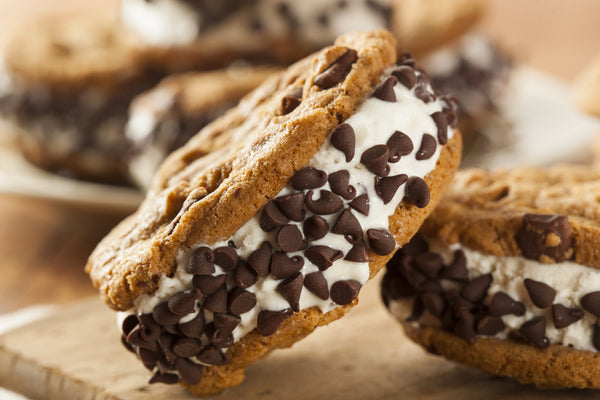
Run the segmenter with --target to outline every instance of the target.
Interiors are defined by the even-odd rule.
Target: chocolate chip
[[[307,241],[311,242],[322,238],[328,233],[329,227],[325,219],[316,215],[314,215],[307,219],[306,219],[303,225],[303,232],[305,237]]]
[[[429,91],[429,80],[423,72],[418,75],[416,85],[414,93],[416,97],[423,101],[423,102],[428,103],[436,99],[435,95]]]
[[[414,69],[409,66],[400,66],[392,71],[392,75],[397,78],[397,80],[407,88],[411,89],[416,85],[417,79]]]
[[[431,252],[426,252],[417,255],[414,259],[414,264],[423,273],[430,278],[436,278],[438,274],[442,269],[444,265],[442,257],[439,254]]]
[[[280,229],[276,237],[277,244],[283,252],[290,253],[300,250],[303,246],[303,238],[302,234],[296,225],[286,225]]]
[[[430,191],[426,181],[419,177],[412,177],[408,179],[406,184],[405,195],[407,200],[412,203],[418,208],[422,208],[426,207],[429,203],[430,199]]]
[[[245,313],[251,310],[256,304],[256,297],[254,293],[245,290],[241,288],[236,287],[229,292],[228,299],[228,309],[230,313],[236,315],[240,315]]]
[[[582,310],[575,308],[569,308],[563,305],[559,304],[552,304],[552,312],[554,325],[556,329],[561,329],[567,327],[572,324],[580,320],[584,317],[584,313]]]
[[[353,158],[355,153],[355,133],[352,127],[348,123],[344,123],[336,127],[332,132],[330,141],[333,147],[342,152],[345,156],[346,162],[350,162]]]
[[[426,310],[430,312],[433,315],[437,317],[441,317],[443,313],[445,308],[445,304],[443,299],[441,295],[436,293],[427,292],[429,293],[424,293],[420,296],[424,306]]]
[[[271,274],[277,279],[285,279],[295,274],[301,270],[304,264],[304,260],[302,257],[296,256],[289,258],[285,253],[281,252],[275,252],[272,257],[271,262]]]
[[[161,357],[161,352],[152,351],[144,348],[139,347],[136,352],[137,356],[141,360],[143,364],[151,370],[154,368]]]
[[[378,196],[383,200],[384,204],[388,203],[392,200],[396,193],[399,187],[406,182],[408,178],[406,174],[401,174],[387,177],[375,177],[375,190]]]
[[[208,323],[205,328],[205,334],[212,344],[220,348],[225,348],[229,347],[233,345],[234,339],[232,334],[226,331],[222,332],[218,330],[214,322]],[[226,314],[216,313],[215,315],[228,315]]]
[[[184,316],[194,312],[194,308],[196,299],[202,298],[202,295],[198,289],[189,290],[177,293],[170,298],[168,302],[168,307],[170,311],[177,315]]]
[[[305,204],[309,210],[316,214],[325,215],[336,213],[342,209],[344,204],[343,200],[338,196],[329,191],[325,190],[320,190],[320,197],[317,201],[312,199],[313,191],[310,189],[305,198]]]
[[[469,277],[468,270],[466,266],[466,258],[463,251],[459,249],[454,252],[454,258],[451,264],[443,269],[439,276],[441,279],[445,279],[452,280],[460,282],[464,282],[468,281]]]
[[[454,96],[446,95],[442,97],[446,104],[442,111],[444,112],[448,125],[454,128],[457,126],[458,120],[457,116],[459,107],[458,105],[459,103],[458,99]]]
[[[348,252],[344,258],[345,260],[353,262],[367,262],[371,261],[368,252],[367,246],[363,239],[353,244],[353,246]]]
[[[216,276],[205,275],[201,276],[194,276],[193,281],[193,287],[199,289],[204,296],[208,296],[212,294],[219,288],[225,284],[227,276],[224,274]]]
[[[133,329],[139,325],[139,322],[138,318],[136,314],[129,314],[123,321],[121,325],[121,329],[124,335],[127,336]]]
[[[201,381],[203,368],[202,365],[196,364],[185,358],[180,358],[175,361],[175,365],[180,375],[181,379],[185,382],[190,385],[196,385]]]
[[[411,256],[415,256],[421,253],[429,251],[429,246],[427,242],[420,234],[416,234],[411,240],[400,249],[400,254],[408,255]]]
[[[234,329],[238,326],[241,321],[239,317],[231,314],[215,313],[213,322],[214,324],[215,331],[218,332],[218,336],[225,337],[232,333]]]
[[[257,274],[250,266],[246,261],[239,260],[236,268],[233,274],[233,280],[236,286],[243,288],[247,288],[253,285],[257,282],[258,278]]]
[[[403,298],[410,298],[416,296],[418,292],[402,275],[396,272],[392,272],[388,270],[381,283],[381,291],[384,302],[389,309],[388,300],[395,300]]]
[[[297,274],[287,279],[280,283],[277,287],[277,291],[287,300],[291,307],[293,311],[298,312],[300,309],[299,301],[303,285],[304,278],[302,274],[298,273]]]
[[[454,325],[454,333],[458,336],[466,340],[471,340],[476,336],[475,321],[475,317],[469,312],[465,310],[461,310],[458,314],[456,321]]]
[[[321,170],[308,166],[297,172],[291,181],[292,186],[297,190],[313,189],[321,187],[326,183],[328,178],[327,173]]]
[[[143,339],[141,335],[142,328],[139,325],[133,329],[126,337],[126,343],[132,346],[138,346],[147,348],[150,350],[155,351],[159,348],[152,342],[148,342]]]
[[[355,216],[354,216],[349,208],[346,208],[340,215],[337,221],[331,231],[332,233],[344,235],[349,235],[355,238],[362,238],[362,228],[359,222]]]
[[[441,145],[445,145],[448,140],[448,124],[446,116],[441,112],[436,112],[432,114],[431,113],[431,117],[434,121],[436,125],[437,129],[437,134],[438,140]]]
[[[154,342],[160,335],[162,331],[161,327],[154,319],[152,314],[148,313],[139,316],[140,325],[141,331],[140,330],[141,337],[144,341],[149,342]]]
[[[197,358],[200,362],[204,364],[220,366],[228,364],[229,360],[228,356],[220,349],[213,345],[209,345],[203,349]]]
[[[327,89],[332,87],[344,79],[346,75],[350,72],[352,65],[358,58],[357,52],[353,49],[349,49],[324,71],[315,77],[313,82],[322,89]]]
[[[367,232],[367,236],[371,250],[379,255],[387,255],[392,253],[396,246],[396,242],[394,237],[388,230],[384,229],[368,229]]]
[[[461,295],[466,299],[474,303],[478,303],[482,301],[485,297],[490,286],[493,280],[492,274],[486,274],[478,277],[472,280],[464,285],[461,291]]]
[[[186,268],[186,272],[197,275],[210,275],[215,272],[214,263],[214,254],[211,248],[205,247],[199,247],[193,252],[188,261]]]
[[[175,340],[175,336],[169,333],[163,332],[160,336],[158,340],[159,343],[167,362],[171,365],[178,357],[173,353],[172,348],[173,344]]]
[[[316,272],[310,273],[305,276],[303,284],[307,289],[321,299],[326,300],[329,298],[329,290],[327,281],[325,277],[322,272],[318,271]]]
[[[349,204],[350,207],[362,213],[363,215],[368,216],[370,207],[370,203],[369,198],[367,194],[362,194],[351,201]]]
[[[388,161],[392,163],[398,162],[401,158],[401,157],[409,154],[413,151],[414,147],[412,141],[409,136],[405,134],[400,131],[395,131],[393,135],[389,138],[386,144],[389,149],[389,156]]]
[[[545,348],[549,347],[549,341],[547,337],[545,337],[546,324],[546,320],[544,316],[540,316],[529,320],[522,325],[519,330],[528,340],[536,346],[540,348]]]
[[[293,221],[299,222],[303,221],[305,217],[304,204],[304,195],[302,192],[293,194],[276,198],[274,201],[277,205],[281,212],[288,218]]]
[[[440,282],[436,280],[428,280],[420,286],[420,290],[423,292],[431,292],[441,294],[443,293],[443,288]]]
[[[260,216],[259,223],[262,230],[266,232],[270,232],[274,230],[279,227],[283,226],[289,223],[289,220],[285,216],[278,208],[273,201],[269,201],[264,206]]]
[[[523,255],[527,258],[538,260],[545,257],[545,262],[561,262],[572,256],[572,246],[573,242],[572,233],[572,229],[566,216],[551,214],[524,214],[521,226],[517,235],[517,240]]]
[[[181,316],[174,313],[169,310],[168,302],[163,302],[155,307],[152,314],[154,319],[158,324],[162,326],[173,325],[177,323],[181,317]]]
[[[221,267],[225,272],[229,272],[233,270],[236,266],[239,258],[234,248],[230,246],[225,246],[214,249],[215,264]]]
[[[437,143],[435,138],[429,134],[423,134],[422,141],[420,147],[416,154],[416,160],[425,160],[431,158],[435,152],[437,147]]]
[[[346,170],[340,170],[329,175],[328,179],[332,192],[338,195],[347,200],[353,199],[356,195],[356,190],[354,186],[349,185],[350,173]]]
[[[387,145],[375,145],[364,151],[361,156],[361,163],[366,166],[369,171],[379,176],[386,176],[389,174],[390,168],[388,164],[389,154],[389,149]]]
[[[475,304],[465,299],[461,296],[459,291],[451,289],[445,291],[444,295],[448,304],[457,315],[461,312],[471,312],[477,309]]]
[[[150,384],[158,383],[169,384],[175,384],[179,382],[179,376],[175,374],[169,373],[165,373],[160,371],[156,371],[152,376],[149,381]]]
[[[200,339],[204,330],[205,322],[204,316],[202,312],[200,312],[192,320],[185,323],[180,323],[178,326],[180,332],[186,337]]]
[[[273,335],[284,321],[293,314],[293,311],[289,308],[282,310],[278,311],[262,310],[259,314],[257,320],[257,330],[260,335],[265,336],[269,336]]]
[[[411,310],[411,313],[407,319],[407,321],[418,321],[422,315],[424,313],[425,309],[421,300],[420,297],[416,297],[413,303],[413,306]]]
[[[296,97],[292,95],[286,95],[282,100],[282,105],[283,115],[289,114],[290,113],[296,109],[300,104],[301,103],[301,99]]]
[[[526,288],[530,298],[534,304],[539,308],[543,309],[551,306],[556,296],[556,292],[553,288],[546,284],[542,282],[537,281],[530,279],[525,279],[524,284]]]
[[[269,273],[271,261],[272,253],[272,248],[269,242],[265,241],[260,246],[258,249],[251,253],[247,260],[250,266],[258,275],[262,277],[266,277]]]
[[[214,312],[227,313],[227,290],[225,284],[219,288],[212,294],[207,297],[204,302],[202,306],[206,310]]]
[[[519,316],[523,316],[525,313],[525,305],[522,303],[514,300],[514,299],[504,292],[498,292],[493,295],[491,300],[490,307],[490,311],[491,315],[496,316],[501,316],[505,315],[512,314]]]
[[[583,308],[595,316],[600,318],[600,291],[596,291],[588,294],[582,297],[580,301]]]
[[[328,269],[333,263],[335,261],[343,256],[343,254],[341,251],[333,249],[327,246],[320,245],[309,247],[304,253],[305,257],[315,265],[322,271]]]
[[[193,357],[199,354],[202,349],[200,341],[194,339],[182,337],[177,337],[174,342],[173,347],[173,352],[179,357]]]
[[[499,333],[504,330],[506,326],[501,318],[497,316],[484,316],[477,324],[477,332],[482,335],[493,336]]]
[[[360,282],[353,280],[345,280],[341,281],[337,281],[331,286],[330,295],[333,302],[339,305],[347,305],[351,303],[357,297],[362,286]]]
[[[390,76],[381,84],[375,89],[373,96],[381,100],[388,102],[396,102],[396,96],[394,91],[394,87],[398,82],[397,78],[393,76]]]

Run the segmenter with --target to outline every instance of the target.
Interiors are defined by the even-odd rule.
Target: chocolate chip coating
[[[303,221],[305,217],[304,202],[304,195],[302,192],[293,194],[276,198],[274,201],[281,212],[289,219],[293,221],[299,222]]]
[[[297,190],[315,189],[323,186],[327,181],[328,176],[324,171],[308,166],[297,172],[294,176],[291,181],[292,187]]]
[[[486,274],[475,278],[463,286],[461,291],[461,295],[466,299],[474,303],[478,303],[483,300],[486,295],[489,288],[493,280],[492,274]]]
[[[383,200],[384,204],[388,203],[392,200],[400,186],[405,183],[408,179],[407,175],[403,174],[396,175],[387,177],[375,177],[375,190],[378,196]]]
[[[229,292],[228,297],[228,311],[232,314],[238,316],[243,314],[251,310],[255,306],[257,302],[255,294],[251,292],[245,290],[241,288],[234,288]]]
[[[297,274],[285,280],[278,285],[276,290],[287,300],[291,307],[294,312],[300,311],[299,301],[301,293],[303,286],[304,278],[302,274],[298,273]]]
[[[529,320],[524,323],[518,330],[532,343],[536,346],[543,349],[549,347],[549,339],[545,336],[546,324],[546,320],[544,316],[540,316]]]
[[[346,170],[340,170],[329,175],[328,181],[330,185],[332,192],[338,195],[347,200],[352,200],[356,195],[356,190],[353,186],[349,185],[350,173]]]
[[[247,288],[253,285],[257,282],[258,276],[256,272],[250,266],[245,260],[240,260],[234,272],[233,276],[233,280],[236,286],[243,288]]]
[[[201,381],[203,368],[202,365],[194,363],[186,358],[179,358],[175,361],[175,365],[183,381],[190,385],[196,385]]]
[[[294,252],[300,250],[303,246],[303,237],[301,232],[296,225],[286,225],[280,229],[276,237],[277,244],[282,251],[288,253]]]
[[[367,194],[363,194],[353,199],[349,204],[350,207],[358,211],[364,215],[369,216],[370,202],[369,198]]]
[[[326,215],[333,214],[339,211],[343,208],[344,203],[342,199],[338,196],[331,192],[327,190],[320,190],[320,198],[317,200],[313,200],[313,196],[314,192],[310,189],[305,198],[305,204],[309,210],[316,214],[322,215]]]
[[[595,316],[600,318],[600,291],[596,291],[587,294],[581,298],[580,302],[583,308]]]
[[[305,238],[308,242],[314,241],[322,238],[328,233],[329,227],[327,221],[318,215],[314,215],[305,220],[303,227],[303,231]]]
[[[392,71],[392,75],[397,78],[398,81],[407,88],[411,89],[415,86],[417,79],[414,69],[409,66],[400,66]]]
[[[447,144],[448,140],[448,124],[446,116],[441,112],[434,112],[431,116],[435,123],[437,128],[437,137],[440,144],[443,145]]]
[[[523,316],[526,310],[524,304],[513,299],[507,294],[503,292],[498,292],[493,295],[491,300],[490,307],[490,311],[491,315],[496,316],[501,316],[505,315],[512,314],[519,316]]]
[[[382,229],[368,229],[367,232],[367,236],[371,250],[379,255],[387,255],[392,253],[396,246],[396,242],[394,237],[388,230]]]
[[[180,292],[172,296],[168,301],[168,307],[171,312],[177,315],[184,316],[193,312],[196,299],[202,297],[201,292],[197,289]]]
[[[424,208],[429,204],[430,198],[430,191],[426,181],[419,177],[412,177],[407,180],[406,185],[406,190],[405,195],[407,200],[419,208]]]
[[[332,132],[330,141],[332,145],[338,150],[342,152],[345,156],[346,162],[350,162],[354,158],[355,152],[355,133],[352,127],[348,123],[344,123],[336,127]]]
[[[434,154],[437,148],[437,141],[432,135],[428,134],[424,134],[419,148],[416,154],[416,159],[420,161],[421,160],[425,160],[431,158]]]
[[[258,249],[251,253],[247,260],[251,268],[261,277],[265,277],[269,274],[272,255],[272,248],[269,242],[265,241],[260,246]]]
[[[212,294],[219,288],[225,284],[228,275],[222,274],[223,275],[214,276],[210,275],[196,276],[193,279],[193,286],[201,291],[201,292],[205,297]]]
[[[265,336],[270,336],[275,333],[281,324],[294,313],[290,307],[286,309],[277,311],[263,310],[259,313],[257,320],[257,330],[260,335]]]
[[[329,298],[329,290],[326,278],[320,270],[316,272],[310,273],[305,276],[303,284],[307,289],[321,299],[326,300]]]
[[[360,282],[353,280],[344,280],[335,282],[331,287],[330,292],[331,299],[338,305],[347,305],[351,303],[357,297],[362,285]]]
[[[546,308],[551,306],[556,296],[556,292],[553,288],[546,284],[542,282],[537,281],[530,279],[525,279],[524,284],[531,299],[534,304],[539,308]]]
[[[212,294],[206,298],[202,306],[205,309],[209,311],[223,313],[227,313],[227,296],[228,298],[227,290],[225,285],[223,285]]]
[[[236,267],[238,259],[239,258],[234,248],[230,246],[225,246],[214,249],[215,264],[219,266],[226,272],[232,271]]]
[[[355,243],[354,243],[352,248],[348,252],[344,258],[345,260],[355,262],[366,262],[370,261],[370,259],[367,246],[363,239]]]
[[[313,82],[322,89],[327,89],[332,87],[342,81],[351,69],[354,62],[358,59],[358,55],[356,51],[352,49],[349,49],[324,71],[320,74],[316,76]]]
[[[389,157],[388,161],[392,163],[399,161],[401,157],[409,154],[413,151],[414,147],[413,143],[410,137],[400,131],[395,131],[392,135],[388,140],[386,144],[389,149]]]
[[[322,245],[312,246],[305,250],[304,254],[307,259],[318,267],[322,272],[332,266],[334,262],[342,257],[343,253],[330,247]]]
[[[197,275],[210,275],[215,272],[214,265],[214,254],[212,250],[208,247],[203,246],[198,248],[194,251],[190,257],[186,266],[186,272]]]
[[[375,145],[364,151],[361,156],[361,163],[370,171],[374,174],[381,176],[386,176],[389,174],[390,168],[388,164],[389,154],[389,149],[387,145]]]
[[[295,256],[291,258],[282,252],[275,252],[272,257],[271,262],[271,274],[277,279],[285,279],[293,275],[301,270],[304,264],[304,259],[301,257]]]
[[[393,76],[390,76],[382,83],[376,88],[373,95],[374,97],[387,102],[396,102],[396,95],[394,91],[394,87],[398,82],[397,78]]]
[[[259,219],[259,224],[262,230],[266,232],[270,232],[276,229],[289,223],[289,219],[280,211],[273,201],[269,201],[264,206]]]
[[[186,337],[200,339],[204,330],[205,322],[204,316],[201,310],[196,317],[190,321],[182,324],[181,322],[178,326],[181,333]]]
[[[353,214],[350,209],[351,208],[346,208],[340,215],[337,221],[331,231],[332,233],[351,236],[355,238],[362,238],[362,228],[357,218]]]
[[[213,345],[209,345],[203,349],[197,358],[201,362],[205,364],[212,365],[226,365],[229,360],[225,353],[217,347]]]
[[[584,313],[582,310],[574,308],[569,308],[563,305],[559,304],[552,304],[552,312],[554,325],[556,329],[561,329],[565,328],[574,323],[580,320],[584,317]]]

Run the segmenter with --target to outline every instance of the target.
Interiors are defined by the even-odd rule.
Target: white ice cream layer
[[[343,169],[350,171],[350,183],[357,189],[357,196],[367,193],[370,201],[369,216],[353,211],[365,234],[368,229],[389,229],[388,220],[405,195],[405,183],[400,187],[391,201],[386,205],[374,191],[374,176],[360,161],[362,153],[374,145],[384,144],[395,131],[400,130],[411,138],[415,148],[412,153],[389,165],[391,169],[389,175],[406,174],[410,177],[424,177],[435,168],[442,146],[438,146],[433,156],[426,160],[417,161],[415,157],[425,132],[436,136],[437,128],[430,115],[443,109],[443,99],[426,104],[414,96],[414,92],[397,83],[394,89],[397,98],[397,102],[386,102],[373,97],[368,98],[346,122],[353,127],[356,137],[355,157],[347,163],[344,154],[332,146],[328,139],[308,165],[323,170],[329,174]],[[241,323],[233,332],[236,341],[255,328],[258,314],[262,310],[282,310],[290,307],[288,301],[275,290],[281,281],[269,276],[265,278],[260,278],[256,284],[246,289],[256,295],[257,303],[253,309],[241,315]],[[192,275],[184,271],[193,249],[204,245],[199,243],[191,249],[181,251],[177,258],[178,268],[173,278],[163,277],[157,291],[151,295],[140,296],[134,303],[138,313],[151,313],[155,306],[165,301],[178,292],[191,288]],[[230,240],[234,243],[240,258],[245,259],[265,241],[269,241],[274,249],[278,248],[275,238],[276,232],[265,233],[259,226],[259,213],[250,220],[229,239],[212,247],[225,246]],[[355,280],[363,284],[369,279],[369,264],[338,259],[324,273],[330,287],[334,282],[342,280]],[[323,300],[304,288],[300,298],[300,310],[316,306],[325,313],[338,306],[330,299]],[[352,246],[340,235],[329,232],[322,239],[312,242],[311,245],[327,245],[346,254]],[[301,271],[303,275],[318,271],[318,267],[303,256],[303,251],[287,255],[304,257],[304,265]],[[323,216],[332,228],[342,211],[335,214]],[[288,185],[278,196],[294,193],[295,189]],[[293,222],[289,224],[296,224],[302,232],[302,223]],[[215,276],[223,273],[217,265]],[[449,127],[448,134],[450,139],[453,135],[453,130]],[[330,190],[328,182],[322,189]],[[234,285],[228,282],[229,289]],[[190,314],[185,320],[193,318]],[[318,196],[319,188],[314,195]]]
[[[537,261],[518,257],[500,257],[472,250],[457,244],[445,248],[438,243],[430,242],[430,251],[441,254],[446,262],[452,261],[454,250],[461,249],[465,254],[471,278],[490,273],[494,279],[484,303],[488,304],[495,293],[502,291],[508,294],[515,300],[524,303],[527,312],[522,316],[506,315],[501,317],[508,329],[495,336],[504,340],[510,330],[518,330],[523,323],[535,317],[546,316],[546,335],[552,344],[560,344],[582,350],[597,351],[593,345],[593,328],[597,318],[585,311],[584,318],[562,329],[555,329],[553,322],[551,307],[541,310],[533,304],[524,285],[524,278],[546,283],[556,291],[556,297],[553,303],[583,310],[580,303],[581,298],[588,293],[600,290],[600,270],[568,261],[554,264],[544,264]],[[412,299],[394,301],[390,303],[390,311],[398,318],[403,320],[411,314]],[[439,320],[425,314],[420,322],[424,324],[439,324]]]

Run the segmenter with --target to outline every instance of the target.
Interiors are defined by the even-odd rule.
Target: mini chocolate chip
[[[135,327],[139,325],[139,321],[137,315],[135,314],[129,314],[123,321],[121,325],[121,329],[124,335],[127,336]]]
[[[170,311],[177,315],[184,316],[194,312],[195,301],[203,297],[198,288],[193,290],[189,290],[177,293],[170,298],[168,302],[168,306]]]
[[[205,323],[203,312],[199,312],[194,319],[185,323],[180,323],[178,326],[180,332],[186,337],[200,339],[202,335],[204,329]]]
[[[399,82],[407,88],[411,89],[415,86],[417,79],[414,69],[409,66],[400,66],[392,71],[392,75],[396,77]]]
[[[428,292],[421,294],[420,298],[426,310],[430,312],[433,315],[437,317],[441,317],[444,311],[445,303],[441,295],[437,293]]]
[[[133,329],[126,337],[126,341],[129,345],[136,346],[147,347],[148,343],[141,337],[141,333],[142,329],[139,325]],[[154,346],[150,346],[155,348],[149,350],[154,350],[158,349]]]
[[[582,310],[575,308],[569,308],[563,305],[559,304],[552,304],[552,312],[554,325],[556,329],[561,329],[567,327],[572,324],[580,320],[584,317],[584,313]]]
[[[411,256],[415,256],[421,253],[429,251],[429,246],[427,242],[420,234],[416,234],[411,240],[400,249],[400,254],[408,255]]]
[[[286,225],[280,229],[276,237],[277,244],[283,252],[290,253],[300,250],[303,246],[303,238],[302,234],[296,225]]]
[[[309,210],[316,214],[324,215],[333,214],[339,211],[343,208],[344,203],[342,199],[338,196],[329,191],[325,190],[320,190],[320,197],[317,201],[312,199],[313,191],[309,190],[305,198],[305,204]]]
[[[304,278],[302,274],[298,273],[297,274],[285,280],[278,285],[276,290],[287,300],[291,307],[294,312],[298,312],[300,310],[299,301],[303,285]]]
[[[416,288],[420,288],[427,280],[427,276],[416,269],[411,267],[405,269],[404,273],[407,280],[412,286]]]
[[[175,374],[171,373],[165,373],[160,371],[156,371],[152,376],[149,381],[150,384],[158,383],[169,384],[175,384],[179,382],[179,376]]]
[[[176,337],[172,348],[174,353],[179,357],[185,357],[189,358],[198,355],[202,349],[202,346],[200,341],[194,339],[182,337]]]
[[[472,280],[464,285],[461,291],[461,295],[466,299],[474,303],[478,303],[482,301],[485,297],[490,286],[493,280],[492,274],[486,274],[478,277]]]
[[[553,288],[546,284],[542,282],[537,281],[530,279],[525,279],[524,284],[526,288],[530,298],[534,304],[539,308],[543,309],[551,306],[556,296],[556,292]]]
[[[326,183],[328,178],[327,173],[321,170],[308,166],[297,172],[291,181],[292,186],[297,190],[313,189],[321,187]]]
[[[414,264],[418,269],[424,273],[430,278],[437,278],[438,274],[442,269],[444,265],[442,257],[439,254],[431,252],[426,252],[417,255],[414,259]]]
[[[406,174],[401,174],[387,177],[375,177],[375,190],[378,196],[383,200],[384,204],[388,203],[392,200],[396,193],[399,187],[406,182],[408,178]]]
[[[436,280],[428,280],[420,286],[420,290],[423,292],[431,292],[440,294],[443,292],[443,288],[440,282]]]
[[[213,345],[209,345],[203,349],[197,358],[200,362],[204,364],[220,366],[225,365],[229,362],[229,358],[222,350],[217,347]]]
[[[219,332],[219,335],[224,336],[228,336],[238,326],[241,321],[239,317],[231,314],[215,313],[214,318],[213,324],[214,323],[215,330]]]
[[[397,272],[393,272],[388,270],[381,282],[381,291],[384,302],[389,309],[388,300],[395,300],[405,298],[410,298],[416,296],[418,293],[406,279],[406,278]]]
[[[212,294],[207,297],[204,302],[202,306],[206,310],[214,312],[227,313],[227,303],[228,299],[226,286],[224,285],[219,288]]]
[[[412,203],[418,208],[422,208],[426,207],[429,203],[430,199],[430,191],[426,181],[419,177],[412,177],[408,179],[406,184],[405,195],[407,200]]]
[[[545,337],[546,324],[546,320],[544,316],[540,316],[529,320],[524,323],[519,329],[519,330],[529,341],[535,345],[540,348],[545,348],[549,347],[549,341],[547,337]]]
[[[373,96],[381,100],[388,102],[396,102],[396,96],[394,91],[394,87],[398,82],[397,78],[393,76],[390,76],[381,84],[375,89]]]
[[[445,145],[448,140],[448,124],[446,116],[441,112],[436,112],[432,114],[431,113],[431,117],[434,121],[436,125],[437,129],[437,134],[438,140],[441,145]]]
[[[173,325],[177,323],[181,318],[181,316],[174,313],[169,310],[168,302],[163,302],[155,307],[152,314],[154,319],[158,324],[162,326]]]
[[[420,147],[416,154],[416,159],[420,161],[421,160],[425,160],[431,158],[435,152],[437,147],[437,143],[435,138],[429,134],[423,134],[422,141]]]
[[[139,347],[136,352],[139,358],[146,367],[151,367],[149,368],[151,371],[161,357],[161,353],[153,351]]]
[[[338,195],[347,200],[353,199],[356,195],[356,190],[354,186],[349,185],[350,173],[346,170],[340,170],[329,175],[328,179],[332,192]]]
[[[600,291],[596,291],[587,294],[581,298],[580,302],[583,308],[595,316],[600,318]]]
[[[167,363],[172,364],[178,357],[173,353],[172,348],[175,339],[174,335],[164,332],[159,336],[158,342],[165,356]]]
[[[324,275],[320,270],[316,272],[310,273],[305,276],[303,284],[307,289],[321,299],[326,300],[329,298],[329,290],[327,281]]]
[[[396,242],[394,237],[388,230],[384,229],[368,229],[367,232],[367,236],[371,250],[379,255],[387,255],[392,253],[396,246]]]
[[[465,282],[469,280],[468,270],[466,266],[466,258],[464,252],[459,249],[454,252],[454,258],[451,264],[443,269],[439,276],[442,279],[455,280],[453,281]]]
[[[459,107],[458,105],[459,103],[458,99],[454,96],[446,95],[442,97],[446,104],[442,111],[444,112],[448,125],[454,128],[457,126],[458,120],[457,116]]]
[[[260,335],[265,336],[269,336],[273,335],[284,321],[293,314],[293,311],[289,308],[279,311],[261,310],[257,318],[257,330]]]
[[[472,313],[468,312],[463,309],[458,314],[456,321],[454,325],[454,333],[458,336],[466,340],[472,340],[476,335],[475,322],[475,318]]]
[[[228,308],[230,313],[236,315],[241,315],[249,311],[256,306],[256,297],[254,293],[245,290],[241,288],[236,287],[229,292],[228,299]]]
[[[251,253],[247,260],[251,268],[261,277],[265,277],[269,274],[269,270],[271,262],[272,252],[272,248],[269,242],[266,241],[262,243],[258,249]]]
[[[282,100],[282,105],[283,115],[289,114],[290,113],[296,109],[300,104],[301,103],[301,99],[296,97],[292,95],[286,95]]]
[[[328,89],[341,82],[350,71],[354,62],[358,59],[358,55],[356,51],[352,49],[348,49],[345,53],[336,60],[324,71],[315,77],[313,82],[322,89]]]
[[[330,232],[343,235],[349,235],[355,238],[362,238],[362,228],[359,222],[355,216],[351,212],[350,208],[346,208],[340,215],[337,221]]]
[[[305,217],[304,204],[304,194],[302,192],[293,194],[276,198],[274,201],[277,205],[281,212],[288,218],[293,221],[299,222],[304,221]]]
[[[351,303],[357,297],[362,286],[360,282],[353,280],[345,280],[341,281],[337,281],[331,286],[330,295],[333,302],[339,305],[347,305]]]
[[[233,336],[230,332],[224,331],[220,331],[216,326],[215,322],[210,322],[212,323],[207,324],[205,330],[205,334],[212,344],[220,348],[225,348],[229,347],[233,344],[234,340]],[[216,315],[228,315],[226,314],[216,313]]]
[[[285,279],[295,274],[301,270],[304,264],[304,260],[302,257],[296,256],[289,258],[285,253],[281,252],[275,252],[272,257],[271,262],[271,274],[277,279]]]
[[[250,266],[246,261],[239,260],[236,268],[233,274],[233,280],[236,285],[242,288],[247,288],[253,285],[257,282],[258,278],[257,274]]]
[[[563,215],[545,214],[524,214],[521,226],[517,235],[517,240],[523,255],[527,258],[538,260],[545,257],[544,261],[561,262],[572,256],[572,245],[573,243],[572,230],[567,217]]]
[[[306,219],[303,225],[303,232],[305,237],[307,241],[311,242],[322,238],[328,233],[329,227],[326,220],[319,216],[314,215],[307,219]]]
[[[193,253],[188,261],[186,268],[186,272],[197,275],[210,275],[215,272],[214,263],[214,254],[212,250],[208,247],[202,247],[197,248]]]
[[[350,207],[358,211],[364,215],[369,216],[370,202],[369,198],[367,194],[363,194],[353,199],[349,204]]]
[[[461,312],[471,312],[477,309],[475,304],[465,299],[461,296],[459,291],[451,289],[445,291],[444,295],[448,304],[457,315]]]
[[[141,337],[144,341],[149,342],[154,342],[160,335],[162,331],[161,327],[154,319],[152,314],[148,313],[139,316],[140,325],[141,331],[140,330]]]
[[[418,321],[422,315],[424,313],[425,309],[420,298],[421,297],[416,297],[413,303],[412,309],[411,310],[411,314],[407,318],[406,320],[410,322],[413,321]]]
[[[322,271],[328,269],[333,263],[335,261],[343,256],[343,254],[341,251],[333,249],[327,246],[320,245],[309,247],[304,253],[305,257],[315,265]]]
[[[409,154],[413,151],[414,147],[412,141],[409,136],[405,134],[400,131],[395,131],[393,135],[389,138],[386,145],[388,146],[389,150],[389,156],[388,161],[392,163],[398,162],[401,158],[401,157]]]
[[[202,375],[203,366],[195,363],[185,358],[180,358],[175,361],[175,365],[180,375],[181,379],[185,382],[190,385],[196,385],[201,381]]]
[[[390,154],[388,146],[382,144],[373,146],[363,152],[361,156],[361,163],[371,172],[379,176],[386,176],[390,173],[390,168],[388,164],[389,154]]]
[[[215,276],[208,275],[198,276],[194,276],[193,281],[193,287],[199,289],[204,296],[208,296],[212,294],[219,288],[224,285],[226,281],[227,275],[224,274]]]
[[[237,253],[233,247],[228,246],[225,246],[214,249],[215,264],[218,265],[226,272],[232,271],[236,266],[239,257],[238,257]]]
[[[365,240],[361,240],[353,244],[353,247],[349,250],[344,258],[345,260],[353,262],[367,262],[371,261],[368,253],[368,249]]]
[[[436,99],[435,95],[429,91],[429,80],[427,76],[422,71],[417,77],[417,81],[414,93],[416,97],[423,101],[423,102],[428,103]]]
[[[518,316],[524,316],[526,309],[524,304],[520,302],[516,301],[510,296],[504,292],[498,292],[493,295],[490,304],[490,311],[491,315],[496,316],[501,316],[511,314]]]
[[[484,316],[477,324],[477,332],[482,335],[493,336],[499,333],[504,330],[506,326],[501,318],[497,316]]]
[[[333,147],[342,152],[345,156],[346,162],[350,162],[353,158],[355,153],[355,133],[352,127],[348,123],[344,123],[336,127],[332,132],[330,141]]]
[[[270,232],[274,230],[279,227],[286,225],[289,221],[285,216],[278,208],[273,201],[269,201],[264,206],[260,216],[259,223],[262,230],[266,232]]]

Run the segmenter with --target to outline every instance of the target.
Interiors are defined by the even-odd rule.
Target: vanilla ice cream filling
[[[512,314],[501,316],[506,328],[494,337],[501,339],[507,338],[510,332],[518,330],[527,321],[542,316],[546,318],[546,329],[545,334],[551,344],[559,344],[580,350],[597,351],[593,344],[594,327],[597,318],[588,312],[584,312],[584,317],[564,328],[556,329],[554,325],[551,307],[541,309],[534,305],[524,284],[526,278],[547,284],[557,292],[553,303],[582,310],[581,298],[587,294],[600,290],[600,271],[596,269],[569,261],[551,264],[546,264],[533,260],[519,257],[496,256],[470,249],[458,243],[447,247],[434,240],[429,240],[430,251],[441,255],[447,265],[452,261],[456,250],[463,250],[470,279],[486,274],[492,274],[493,280],[484,303],[489,305],[494,294],[503,291],[515,300],[524,304],[526,311],[522,317]],[[390,300],[389,309],[398,319],[405,320],[411,313],[413,298]],[[419,321],[420,325],[440,326],[440,320],[426,311]],[[441,282],[445,290],[453,287],[454,283],[445,280]]]

